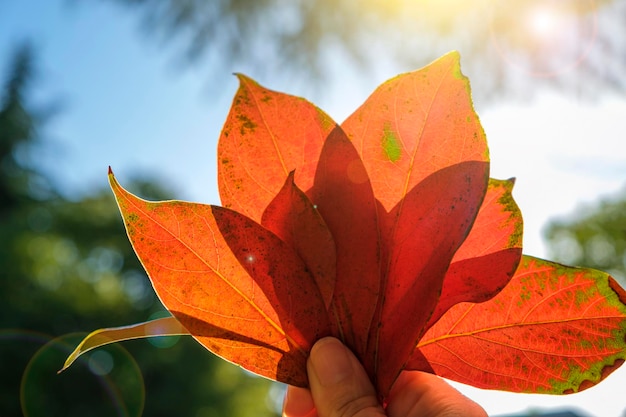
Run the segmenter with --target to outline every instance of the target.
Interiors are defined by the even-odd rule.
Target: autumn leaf
[[[486,191],[489,171],[487,146],[483,130],[472,107],[468,79],[461,74],[458,53],[451,53],[439,59],[436,64],[415,72],[400,75],[378,87],[362,106],[343,123],[342,127],[358,149],[372,183],[375,195],[382,207],[379,216],[379,233],[383,248],[380,283],[383,296],[379,299],[377,318],[371,330],[368,360],[373,360],[375,377],[379,390],[385,394],[403,367],[426,328],[427,323],[437,304],[446,271],[455,252],[467,235]],[[401,337],[406,343],[396,343]]]
[[[318,288],[303,262],[292,249],[271,232],[239,213],[220,207],[175,201],[154,203],[139,199],[124,190],[110,172],[109,177],[133,247],[149,275],[154,288],[162,303],[198,341],[213,352],[258,374],[300,386],[306,386],[305,363],[309,350],[316,339],[330,334],[326,310]]]
[[[281,239],[292,247],[305,263],[309,271],[315,280],[327,309],[330,308],[335,288],[336,272],[336,248],[333,236],[316,207],[302,191],[295,184],[292,170],[283,187],[265,210],[263,214],[261,224],[274,233]]]
[[[337,278],[329,315],[335,319],[336,334],[362,359],[366,350],[368,337],[380,292],[380,245],[377,227],[377,212],[376,202],[367,173],[353,145],[347,138],[342,130],[337,127],[328,136],[321,154],[313,186],[310,191],[311,199],[326,222],[335,240],[337,261]]]
[[[189,333],[180,323],[176,318],[170,316],[132,325],[113,328],[100,329],[92,332],[88,335],[85,338],[70,355],[67,359],[59,373],[71,366],[78,357],[87,352],[96,348],[117,342],[155,336],[161,336],[166,335],[170,336],[179,335],[189,335]]]
[[[512,196],[513,180],[490,180],[487,141],[472,104],[468,79],[461,73],[458,53],[450,53],[420,70],[398,76],[382,84],[341,126],[312,104],[300,98],[269,90],[243,75],[218,144],[218,181],[223,207],[177,201],[147,202],[122,189],[110,171],[109,178],[132,244],[163,304],[174,315],[160,331],[147,330],[150,323],[93,332],[72,353],[64,369],[79,355],[104,343],[159,334],[190,334],[212,352],[259,375],[297,386],[307,386],[306,361],[311,348],[319,338],[330,335],[341,339],[365,366],[383,404],[397,376],[404,370],[426,371],[484,388],[521,392],[574,393],[597,383],[626,358],[626,293],[606,274],[522,256],[522,215]]]
[[[626,294],[609,275],[599,271],[569,267],[530,257],[524,257],[512,280],[497,296],[485,303],[461,303],[451,308],[426,334],[417,346],[437,375],[482,388],[497,389],[518,392],[561,394],[577,392],[594,385],[624,362],[626,347]]]
[[[481,162],[480,167],[488,169],[488,151],[484,131],[473,108],[468,79],[461,73],[459,52],[451,52],[421,70],[399,75],[379,86],[365,102],[342,124],[342,128],[354,144],[362,159],[372,183],[375,196],[388,213],[399,204],[414,187],[439,170],[469,161]],[[480,172],[480,180],[485,180]]]
[[[244,75],[238,75],[240,84],[221,134],[218,146],[218,181],[221,200],[224,207],[231,208],[259,222],[266,207],[273,200],[291,171],[295,171],[295,182],[301,190],[306,191],[312,187],[318,159],[327,136],[335,126],[335,122],[321,110],[302,98],[268,90]]]
[[[522,254],[522,232],[523,226],[521,213],[512,196],[514,180],[500,180],[490,179],[487,193],[469,234],[454,256],[447,271],[438,304],[426,327],[430,328],[449,308],[460,302],[471,302],[478,303],[488,300],[498,293],[510,280],[516,269]]]

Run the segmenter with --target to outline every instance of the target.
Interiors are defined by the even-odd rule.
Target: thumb
[[[307,365],[310,387],[313,398],[319,417],[382,417],[386,415],[376,398],[376,393],[365,371],[353,353],[338,340],[334,338],[329,337],[319,340],[313,347]]]

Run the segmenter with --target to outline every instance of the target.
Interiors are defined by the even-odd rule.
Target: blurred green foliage
[[[606,199],[579,209],[571,217],[552,221],[546,229],[545,235],[549,246],[552,258],[567,264],[590,267],[606,271],[616,278],[622,286],[626,289],[626,193]]]
[[[56,372],[84,334],[69,334],[79,329],[87,332],[100,328],[142,322],[164,312],[154,294],[147,277],[131,249],[111,191],[102,189],[79,201],[69,201],[60,196],[30,161],[45,127],[46,112],[29,102],[34,77],[34,55],[31,47],[23,45],[16,49],[8,76],[0,86],[0,305],[0,416],[139,416],[179,416],[207,417],[220,416],[272,416],[278,414],[270,392],[280,399],[280,386],[253,376],[211,354],[189,337],[131,341],[96,350],[58,376]],[[166,199],[170,193],[145,181],[135,181],[128,187],[145,198]]]

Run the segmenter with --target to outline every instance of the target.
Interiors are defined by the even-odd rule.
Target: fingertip
[[[291,386],[288,386],[283,405],[283,417],[313,417],[317,416],[311,393],[308,389]]]
[[[392,417],[415,415],[426,417],[432,417],[436,416],[443,417],[463,416],[468,417],[487,417],[486,413],[482,407],[461,393],[440,377],[427,373],[416,371],[405,371],[400,376],[392,388],[387,409],[388,415]]]
[[[325,417],[346,416],[378,417],[386,415],[378,402],[375,390],[371,383],[367,374],[358,360],[352,352],[337,339],[328,337],[320,340],[313,346],[307,367],[311,391],[318,414]]]
[[[310,355],[309,362],[319,382],[322,386],[333,386],[353,376],[354,372],[351,355],[349,351],[337,338],[327,337],[318,341],[313,347]]]

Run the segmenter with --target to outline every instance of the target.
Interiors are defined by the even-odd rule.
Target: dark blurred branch
[[[211,69],[230,73],[235,65],[254,69],[255,77],[268,73],[289,74],[320,81],[329,75],[331,54],[342,54],[363,72],[376,61],[393,61],[410,71],[451,49],[462,51],[466,72],[480,83],[485,96],[509,95],[524,96],[536,86],[550,86],[581,96],[590,96],[609,91],[625,93],[626,83],[621,76],[626,69],[626,45],[619,41],[626,36],[626,2],[615,0],[468,0],[367,0],[356,2],[348,0],[289,1],[269,0],[107,0],[126,7],[139,16],[146,34],[183,52],[186,62],[198,64],[207,58],[218,61]],[[559,13],[569,21],[568,25],[546,33],[544,40],[529,33],[533,9]],[[555,26],[555,22],[538,23]]]
[[[28,42],[23,42],[15,47],[5,82],[0,85],[0,213],[4,213],[20,204],[42,197],[41,193],[48,195],[50,189],[46,181],[27,165],[25,156],[27,147],[35,141],[36,133],[36,127],[41,121],[38,116],[38,112],[27,102],[26,97],[29,91],[29,85],[34,75],[34,55],[32,45]]]

